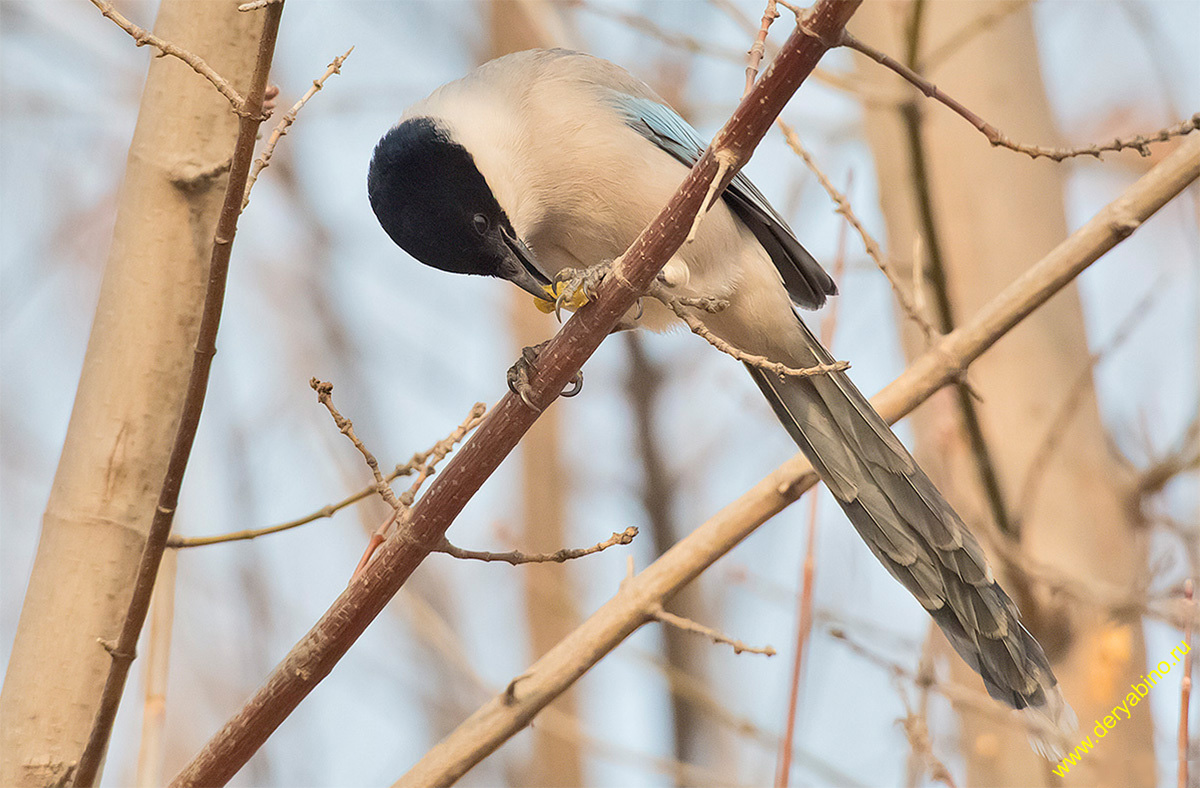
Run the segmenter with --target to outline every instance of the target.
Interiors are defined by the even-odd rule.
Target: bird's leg
[[[536,411],[542,410],[534,404],[531,398],[532,388],[530,381],[535,370],[535,365],[541,352],[550,340],[535,345],[522,348],[521,356],[513,366],[507,371],[507,383],[511,392],[519,396],[526,405]],[[561,396],[572,397],[576,395],[582,390],[583,382],[582,371],[577,371],[569,386],[561,392]]]

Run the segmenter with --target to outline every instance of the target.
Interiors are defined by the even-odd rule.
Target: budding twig
[[[836,213],[842,216],[854,229],[861,239],[865,250],[888,281],[898,302],[905,313],[922,331],[930,341],[940,334],[924,316],[905,290],[898,276],[888,263],[880,245],[866,229],[854,212],[848,200],[833,184],[821,170],[809,151],[803,145],[794,129],[780,118],[775,122],[784,134],[788,145],[813,173],[822,187],[836,206]]]
[[[1200,113],[1171,126],[1147,135],[1139,134],[1123,138],[1117,138],[1110,142],[1073,148],[1052,148],[1015,142],[992,125],[927,79],[885,53],[843,32],[840,43],[868,57],[898,74],[928,97],[938,101],[972,124],[995,147],[1001,147],[1036,158],[1045,157],[1057,162],[1077,156],[1092,156],[1099,159],[1102,153],[1133,149],[1145,157],[1151,155],[1150,144],[1188,134],[1200,128]]]
[[[401,511],[402,505],[380,471],[378,462],[373,454],[355,434],[352,422],[339,412],[332,402],[333,384],[312,378],[309,385],[317,394],[319,402],[326,407],[340,432],[348,438],[363,456],[375,480],[374,489],[387,504],[397,512]]]
[[[658,603],[654,603],[649,607],[648,615],[661,623],[675,627],[681,630],[707,636],[715,643],[728,645],[732,647],[736,655],[745,652],[774,656],[778,652],[770,645],[761,647],[751,646],[739,640],[733,639],[711,628],[689,619],[669,613]]]
[[[199,56],[172,43],[159,38],[149,31],[136,25],[117,11],[110,3],[103,0],[90,0],[104,16],[108,18],[132,37],[138,47],[149,45],[157,49],[164,55],[175,57],[182,61],[210,82],[230,103],[235,113],[245,115],[245,98]]]
[[[746,83],[744,93],[749,93],[757,77],[760,65],[765,53],[765,44],[770,26],[780,15],[776,8],[777,0],[768,0],[761,22],[760,28],[748,53],[748,63],[746,69]]]
[[[728,302],[713,298],[687,298],[670,296],[660,284],[651,288],[649,294],[671,309],[677,317],[684,321],[691,331],[704,339],[717,349],[739,361],[781,376],[808,377],[847,370],[850,366],[847,361],[838,361],[831,364],[818,364],[811,367],[794,368],[768,358],[741,350],[716,335],[701,322],[688,308],[697,309],[712,313],[718,312],[727,307]]]
[[[331,75],[340,73],[341,66],[354,50],[353,46],[342,55],[335,58],[328,66],[324,74],[313,82],[311,87],[283,117],[272,132],[260,155],[253,164],[244,193],[242,211],[248,206],[251,191],[261,171],[268,167],[275,148],[279,141],[288,131],[301,108],[318,92],[323,88],[324,83]],[[250,10],[241,5],[238,10]],[[264,5],[270,2],[275,0],[265,0]]]
[[[640,531],[631,525],[621,532],[614,532],[608,539],[586,548],[564,548],[552,553],[526,554],[519,551],[495,552],[467,550],[454,545],[444,538],[440,545],[435,548],[435,552],[442,552],[455,558],[488,562],[506,562],[514,566],[529,563],[560,563],[601,552],[613,546],[630,544]]]

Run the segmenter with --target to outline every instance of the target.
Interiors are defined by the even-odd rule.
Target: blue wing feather
[[[838,292],[832,279],[796,239],[785,221],[746,176],[738,172],[722,196],[730,208],[748,227],[767,251],[780,273],[791,298],[797,305],[808,308],[819,308],[828,296]],[[632,129],[688,167],[694,166],[707,146],[696,131],[671,108],[652,99],[614,93],[614,103]]]

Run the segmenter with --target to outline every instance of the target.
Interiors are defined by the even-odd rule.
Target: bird
[[[376,144],[367,172],[369,203],[387,236],[419,262],[443,271],[503,278],[545,302],[562,298],[554,283],[567,279],[586,290],[660,212],[707,147],[700,135],[644,82],[608,60],[564,49],[535,49],[495,58],[410,106]],[[998,583],[978,541],[888,426],[842,370],[806,377],[780,375],[747,362],[748,373],[873,554],[931,615],[959,655],[980,675],[990,696],[1035,718],[1028,725],[1034,746],[1049,758],[1060,752],[1074,720],[1042,647],[1021,623],[1016,605]],[[799,316],[798,309],[817,309],[838,292],[832,278],[800,244],[786,222],[740,171],[697,227],[694,236],[665,263],[655,285],[675,298],[719,300],[719,311],[693,310],[708,331],[744,352],[802,369],[835,362]],[[677,315],[658,301],[648,299],[623,317],[618,327],[663,331],[678,323]]]

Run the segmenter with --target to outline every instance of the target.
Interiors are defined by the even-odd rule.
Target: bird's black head
[[[536,296],[545,297],[542,286],[549,283],[529,249],[518,237],[470,153],[431,118],[417,117],[402,122],[384,135],[375,148],[368,175],[369,201],[379,221],[392,240],[420,262],[450,272],[496,276],[509,280]]]

